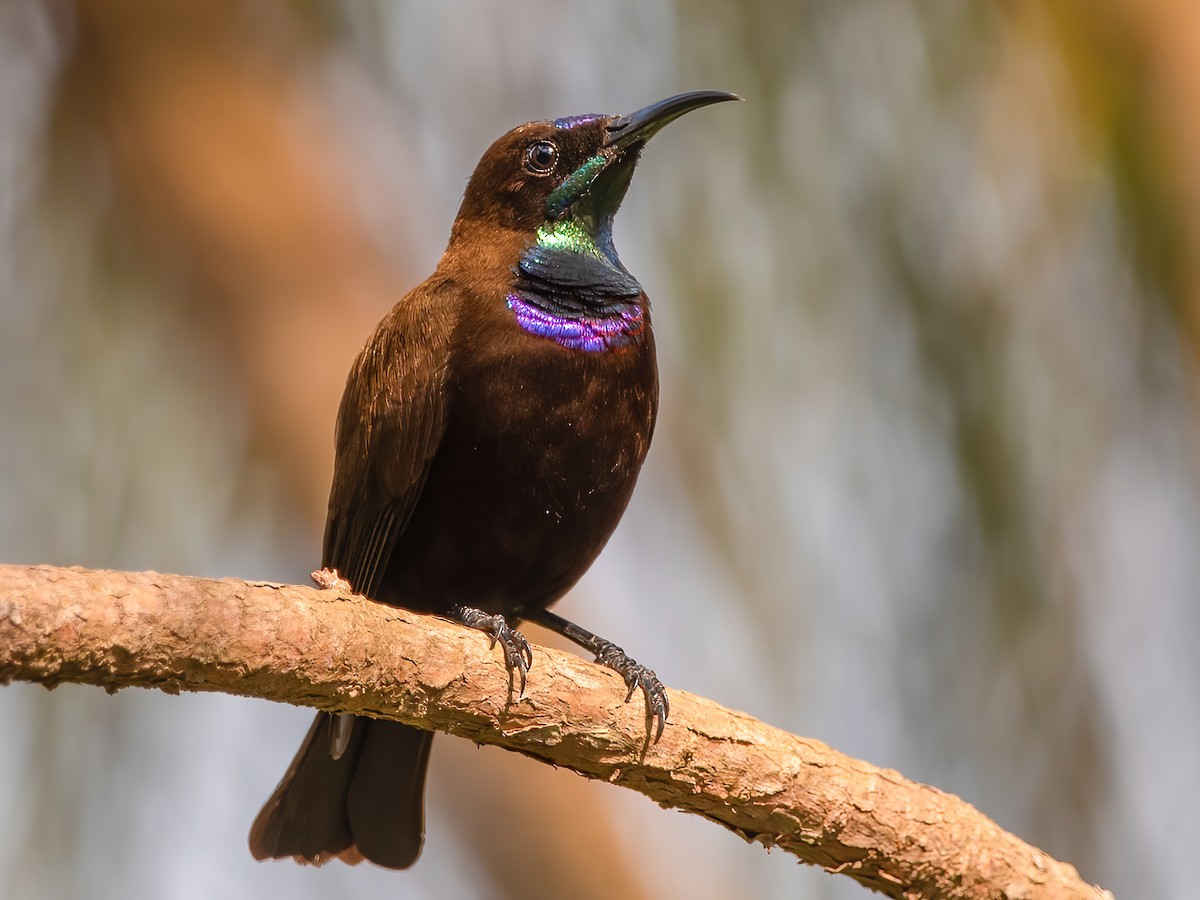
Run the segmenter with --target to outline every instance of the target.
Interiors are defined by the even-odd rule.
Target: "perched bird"
[[[575,641],[625,677],[630,697],[641,686],[653,737],[660,736],[668,711],[666,692],[652,671],[628,658],[618,647],[546,611],[582,576],[608,540],[629,500],[653,433],[658,400],[658,380],[648,298],[618,258],[612,239],[612,223],[646,141],[672,120],[701,106],[740,98],[721,91],[680,94],[625,116],[589,115],[528,123],[503,135],[485,152],[469,181],[444,255],[433,275],[403,298],[378,325],[350,371],[337,422],[335,467],[323,548],[323,564],[373,600],[450,618],[486,632],[503,650],[506,664],[522,688],[531,659],[528,643],[512,626],[522,620],[537,622]],[[249,845],[256,859],[291,857],[317,863],[336,857],[405,869],[417,859],[423,842],[423,788],[432,734],[394,722],[320,713],[285,776],[253,824]]]

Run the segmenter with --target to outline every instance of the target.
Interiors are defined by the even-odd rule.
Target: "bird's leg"
[[[509,677],[509,694],[511,699],[514,683],[514,673],[519,676],[520,686],[516,696],[521,697],[525,691],[527,673],[532,664],[532,651],[526,638],[518,631],[510,627],[502,615],[486,613],[476,608],[459,606],[450,611],[449,617],[467,626],[484,632],[490,638],[490,646],[501,644]]]
[[[626,703],[630,700],[639,685],[644,693],[648,731],[655,743],[661,738],[669,711],[669,702],[666,690],[652,669],[635,662],[619,647],[546,610],[523,612],[523,617],[563,636],[594,654],[597,662],[616,671],[623,677],[628,688]]]

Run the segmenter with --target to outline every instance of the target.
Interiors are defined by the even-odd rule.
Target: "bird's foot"
[[[481,610],[469,607],[458,607],[453,610],[453,617],[466,626],[482,631],[488,636],[492,647],[499,643],[503,651],[509,678],[509,694],[511,699],[515,682],[515,676],[519,678],[518,698],[524,694],[527,673],[532,664],[532,652],[528,641],[520,632],[509,626],[502,615],[485,613]]]
[[[311,573],[312,580],[318,587],[324,590],[333,590],[345,593],[354,593],[351,584],[338,573],[337,569],[323,568]]]
[[[594,651],[596,662],[612,669],[623,677],[628,688],[626,700],[628,704],[639,685],[644,693],[648,727],[655,743],[661,738],[669,711],[669,703],[667,692],[654,671],[630,658],[619,646],[603,639],[597,639]]]

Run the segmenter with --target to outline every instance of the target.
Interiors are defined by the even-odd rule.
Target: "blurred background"
[[[1200,5],[1124,0],[991,4],[876,1],[389,4],[385,2],[7,0],[0,7],[0,560],[304,582],[319,558],[336,407],[352,357],[385,310],[437,265],[466,177],[490,140],[522,121],[595,111],[624,112],[685,89],[732,89],[749,101],[691,115],[650,145],[615,230],[617,246],[654,301],[664,392],[657,439],[629,513],[599,562],[558,609],[656,668],[664,680],[957,794],[1119,896],[1185,897],[1194,886],[1187,860],[1199,844],[1200,744],[1200,406]],[[310,711],[227,697],[16,685],[0,690],[0,895],[9,898],[611,897],[866,896],[864,890],[627,792],[443,736],[434,745],[425,856],[412,872],[254,863],[244,845],[249,824],[300,743]]]

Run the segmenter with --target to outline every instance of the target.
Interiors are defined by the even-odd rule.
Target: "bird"
[[[400,300],[377,326],[351,367],[335,426],[335,463],[322,551],[323,573],[374,601],[441,616],[479,630],[501,649],[512,685],[522,692],[533,655],[516,625],[531,621],[565,636],[625,677],[628,703],[639,687],[645,698],[648,737],[660,738],[669,713],[668,695],[656,675],[618,647],[549,611],[594,562],[627,507],[653,435],[660,393],[649,299],[616,254],[612,226],[646,142],[667,124],[703,106],[742,98],[720,90],[682,93],[624,115],[589,114],[525,123],[505,133],[486,150],[468,180],[444,254],[432,275]],[[320,711],[287,772],[253,823],[249,841],[252,856],[320,864],[333,859],[403,870],[415,863],[424,842],[424,782],[433,734],[401,723]]]

